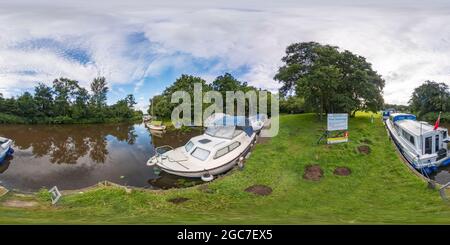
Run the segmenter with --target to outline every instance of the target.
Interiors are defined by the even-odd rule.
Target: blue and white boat
[[[431,125],[426,122],[421,122],[416,120],[416,116],[412,114],[392,113],[386,121],[386,126],[397,147],[405,158],[414,168],[427,175],[437,170],[438,167],[450,165],[450,157],[448,153],[448,144],[449,140],[448,135],[448,130],[440,127],[436,129]]]
[[[3,162],[6,158],[14,153],[12,146],[13,140],[1,137],[0,138],[0,164],[3,163]]]

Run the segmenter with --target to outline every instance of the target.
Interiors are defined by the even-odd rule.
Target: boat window
[[[432,152],[432,137],[429,137],[425,138],[425,154],[431,154]]]
[[[191,155],[200,160],[205,161],[208,157],[210,153],[210,151],[197,147],[191,154]]]
[[[240,142],[236,142],[232,143],[229,147],[230,152],[231,151],[235,149],[240,146]]]
[[[214,158],[217,159],[215,158],[219,158],[227,154],[228,152],[229,154],[229,148],[228,146],[223,148],[219,150],[218,150]]]
[[[439,150],[439,135],[436,135],[435,138],[435,152],[438,152]]]
[[[402,131],[403,135],[403,137],[407,140],[413,145],[415,145],[415,138],[411,135],[408,133],[404,131]]]
[[[443,139],[446,139],[447,137],[447,132],[445,131],[443,131]]]
[[[214,157],[214,159],[220,158],[221,157],[227,154],[235,149],[240,146],[240,142],[236,142],[232,143],[232,144],[217,151]]]
[[[234,137],[235,131],[235,126],[215,126],[211,127],[208,127],[205,133],[211,136],[216,137],[225,138],[230,139]]]
[[[186,153],[187,152],[189,152],[192,148],[194,145],[190,140],[185,146]]]

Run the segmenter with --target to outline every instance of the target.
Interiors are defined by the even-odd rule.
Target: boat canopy
[[[211,126],[207,127],[206,133],[212,136],[226,138],[230,139],[236,136],[236,130],[241,130],[245,132],[250,137],[253,133],[253,129],[249,120],[249,119],[244,116],[236,116],[224,115],[224,116],[214,121]]]
[[[414,121],[416,120],[416,116],[412,114],[405,114],[395,113],[390,115],[392,121],[395,122],[403,120],[414,120]]]

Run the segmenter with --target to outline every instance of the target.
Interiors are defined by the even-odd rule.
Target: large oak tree
[[[287,47],[286,54],[282,59],[284,65],[279,70],[275,77],[282,85],[280,92],[281,96],[291,95],[303,97],[308,107],[314,109],[321,117],[323,113],[337,113],[341,112],[354,114],[357,110],[370,111],[376,111],[382,108],[383,104],[382,92],[385,84],[385,82],[377,72],[372,69],[372,65],[363,57],[354,54],[349,51],[342,51],[337,47],[311,42],[305,42],[303,43],[296,43]]]

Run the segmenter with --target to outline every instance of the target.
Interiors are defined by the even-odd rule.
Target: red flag
[[[434,128],[433,130],[437,130],[439,126],[440,122],[441,113],[440,111],[438,118],[435,123]]]

